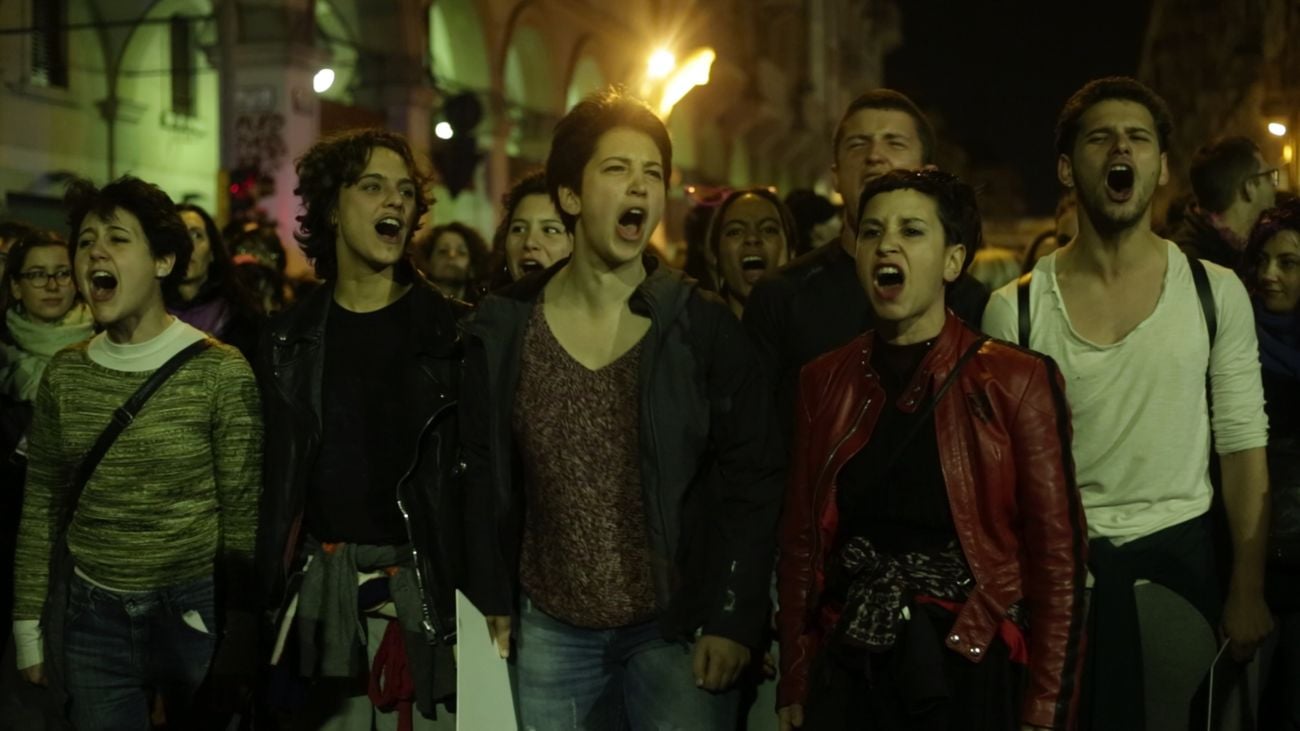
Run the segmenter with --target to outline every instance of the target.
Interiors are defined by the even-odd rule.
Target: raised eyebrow
[[[928,225],[929,222],[926,219],[918,217],[906,217],[902,219],[902,223],[907,224],[923,223]]]

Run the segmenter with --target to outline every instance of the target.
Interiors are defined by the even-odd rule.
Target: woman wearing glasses
[[[0,388],[7,399],[28,404],[33,400],[44,368],[54,354],[64,347],[89,338],[92,333],[93,321],[87,307],[78,297],[72,278],[72,269],[67,244],[58,235],[48,232],[34,231],[17,240],[10,251],[7,269],[3,282],[3,290],[8,296],[4,327],[0,334]]]

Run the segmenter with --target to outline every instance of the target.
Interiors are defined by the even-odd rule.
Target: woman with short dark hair
[[[249,364],[234,348],[214,342],[184,362],[129,421],[83,484],[78,478],[82,461],[120,409],[154,372],[208,336],[167,313],[164,298],[177,296],[192,250],[192,241],[172,201],[157,186],[126,176],[99,189],[85,179],[72,182],[65,199],[73,243],[73,275],[103,333],[54,355],[38,391],[29,444],[29,468],[16,558],[15,634],[18,666],[30,682],[45,683],[45,660],[57,658],[73,724],[82,731],[150,728],[150,696],[161,695],[174,728],[193,728],[190,704],[212,661],[220,628],[229,638],[252,626],[248,590],[261,475],[261,422],[258,392]],[[75,570],[71,576],[50,576],[50,560],[62,533]],[[38,622],[50,594],[67,595],[66,614],[45,614],[62,632]]]

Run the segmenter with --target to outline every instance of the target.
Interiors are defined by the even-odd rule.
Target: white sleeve
[[[1212,423],[1216,451],[1222,455],[1267,446],[1268,426],[1264,406],[1258,345],[1253,312],[1249,298],[1241,281],[1231,271],[1207,264],[1206,269],[1210,277],[1218,321],[1210,362],[1212,405]]]
[[[1018,280],[1014,280],[991,294],[983,314],[982,323],[982,330],[991,337],[1018,344],[1019,334],[1019,327],[1017,294]]]
[[[13,625],[13,631],[17,668],[21,670],[43,662],[43,635],[39,625],[39,620],[14,620]]]

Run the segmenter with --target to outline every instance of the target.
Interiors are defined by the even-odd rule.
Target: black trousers
[[[913,604],[911,618],[893,650],[871,653],[831,642],[812,664],[803,731],[958,731],[998,731],[1019,729],[1019,704],[1024,678],[1024,667],[1010,660],[1008,647],[996,638],[978,665],[944,646],[942,640],[951,628],[956,615],[934,605]]]
[[[1183,597],[1200,612],[1217,632],[1224,598],[1216,568],[1214,545],[1208,517],[1202,516],[1118,546],[1105,538],[1090,540],[1089,563],[1095,582],[1091,598],[1088,644],[1083,686],[1083,727],[1107,731],[1139,731],[1145,727],[1145,700],[1140,628],[1133,585],[1139,578],[1159,583]],[[1230,662],[1220,664],[1222,675],[1216,675],[1216,697],[1232,686]],[[1204,728],[1204,698],[1196,704],[1200,709],[1200,728]]]

